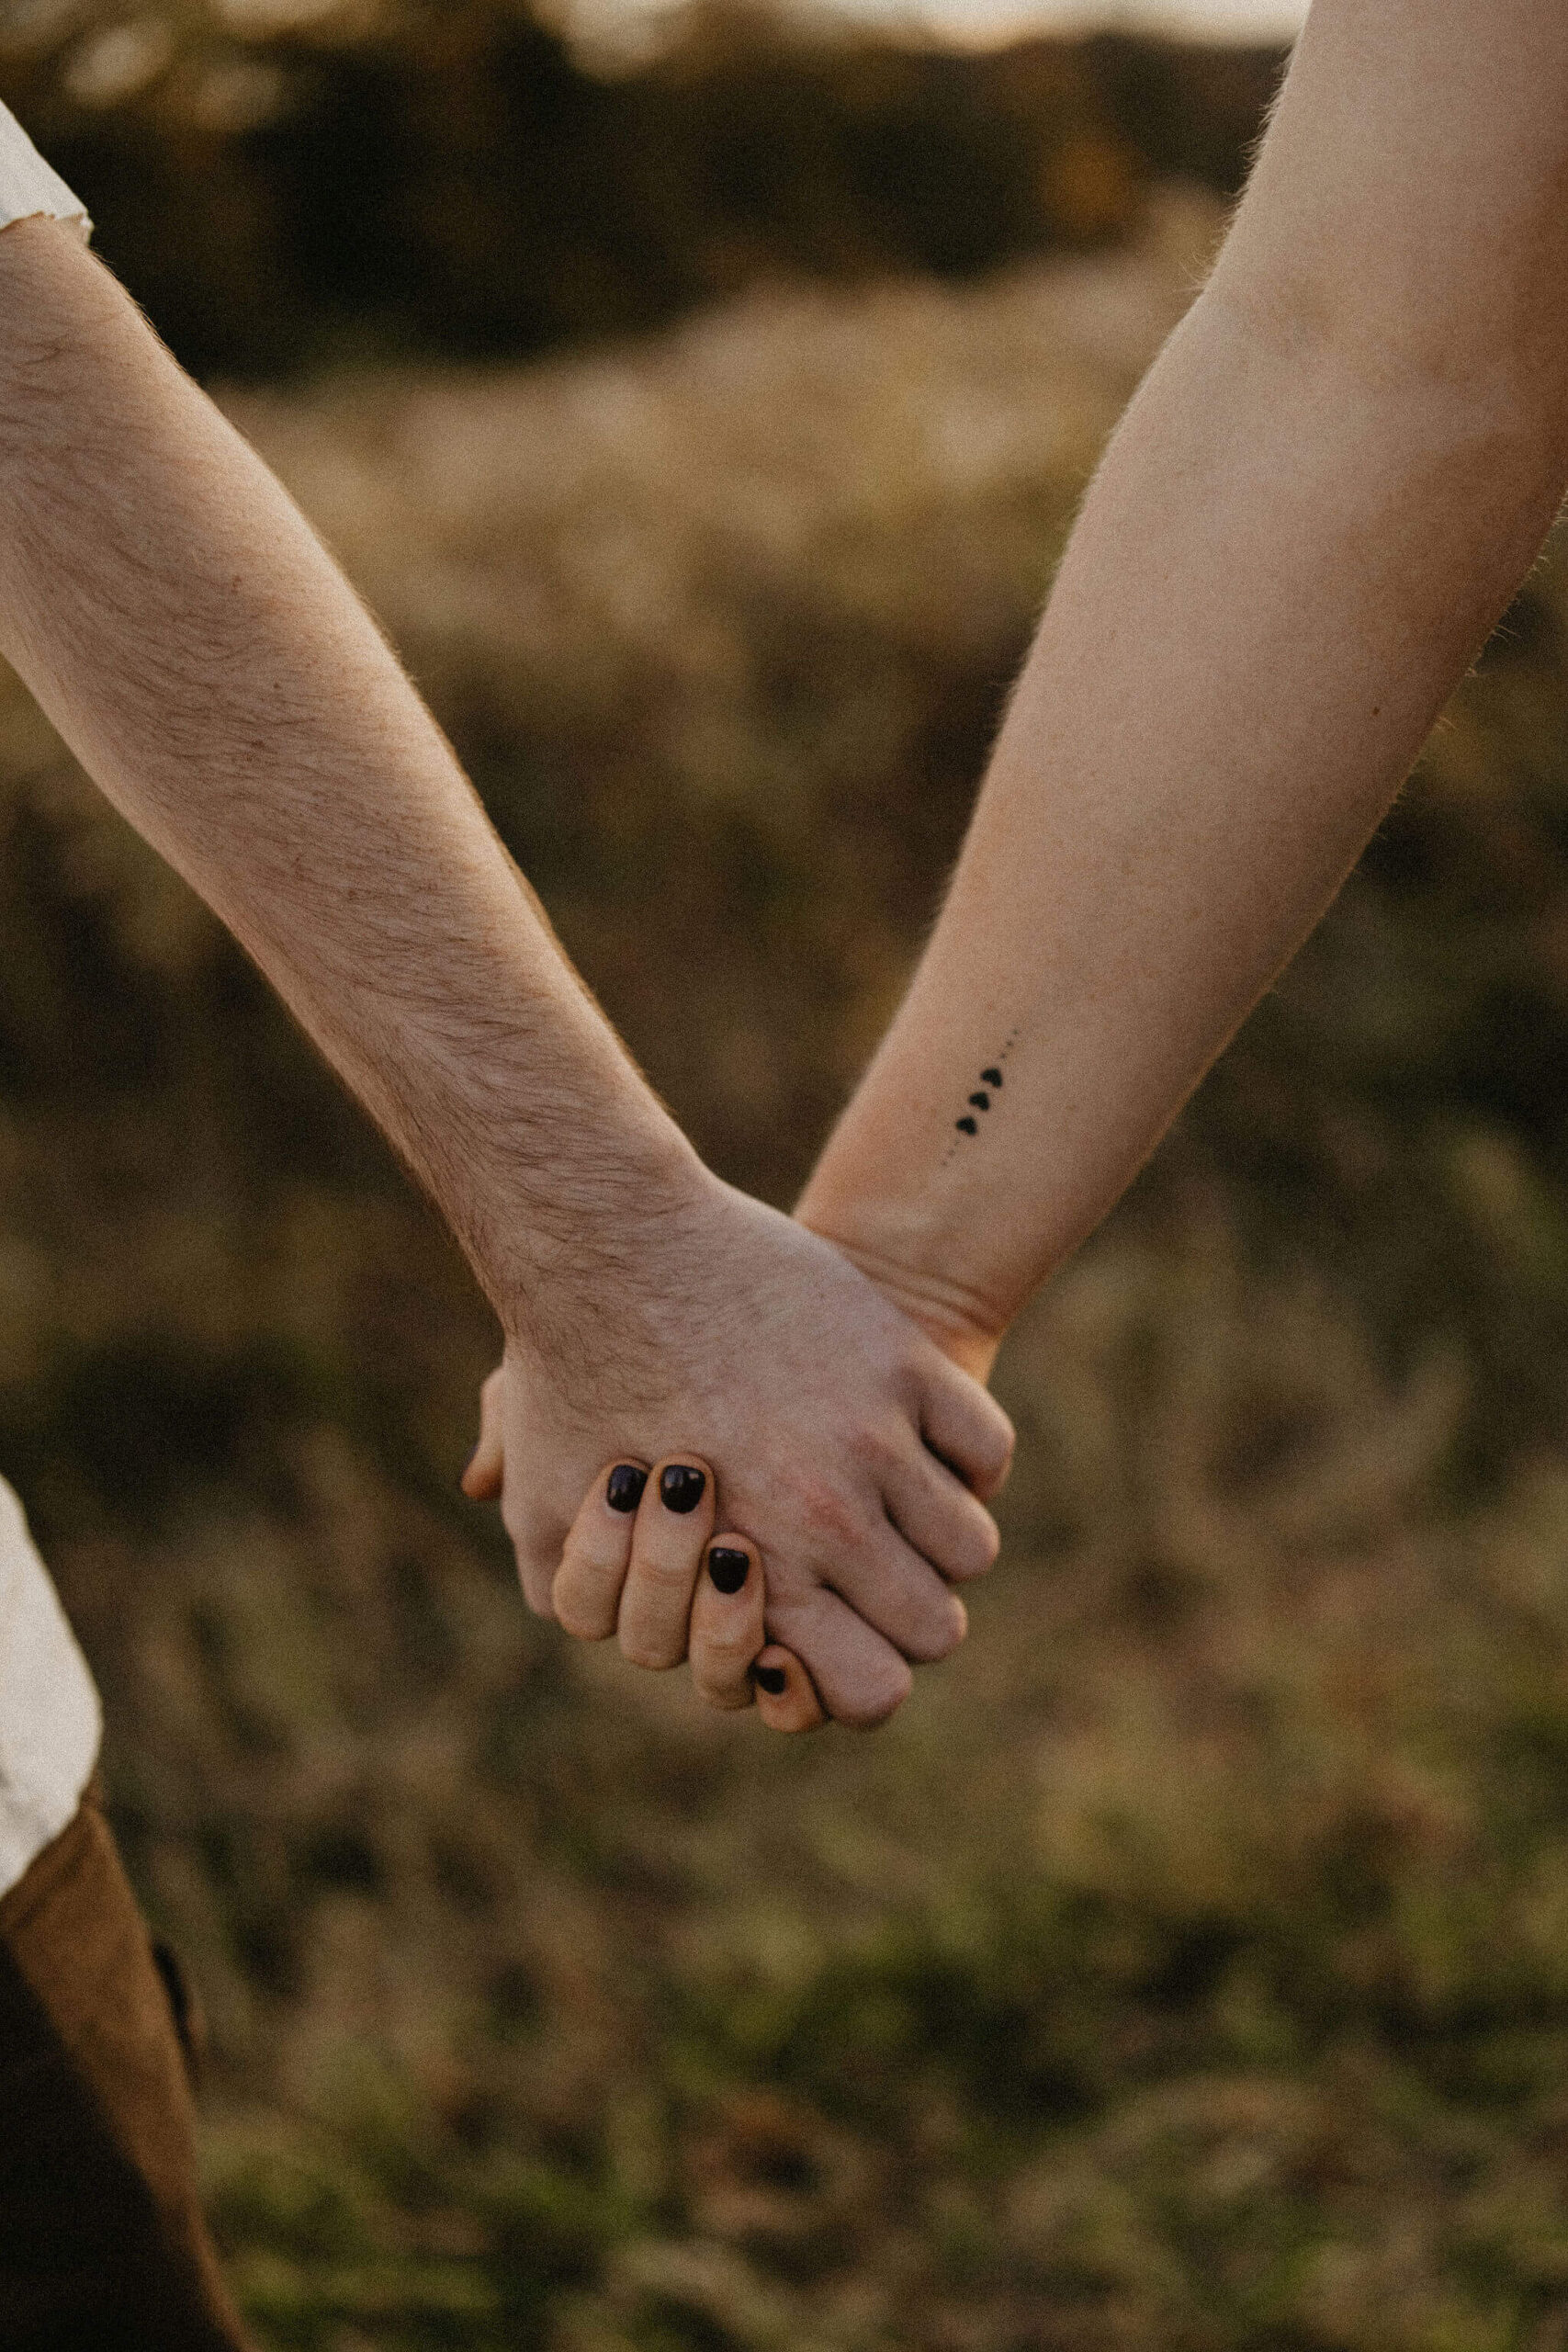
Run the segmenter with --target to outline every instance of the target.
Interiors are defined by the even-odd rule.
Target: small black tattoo
[[[972,1113],[987,1114],[993,1108],[993,1097],[1003,1089],[1005,1064],[1020,1032],[1015,1028],[1008,1036],[996,1061],[979,1071],[979,1087],[967,1097],[970,1111],[954,1121],[956,1134],[971,1137],[977,1136],[980,1125]],[[949,1158],[958,1148],[955,1143],[949,1147]]]

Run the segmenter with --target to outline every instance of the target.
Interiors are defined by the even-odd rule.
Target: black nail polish
[[[706,1476],[702,1470],[684,1464],[671,1464],[662,1471],[660,1482],[660,1499],[666,1510],[685,1516],[696,1509],[705,1492]]]
[[[630,1514],[637,1509],[647,1483],[648,1473],[637,1465],[622,1464],[615,1466],[610,1473],[606,1483],[605,1498],[610,1509],[621,1514]]]
[[[774,1667],[771,1668],[756,1667],[752,1669],[755,1684],[768,1695],[776,1697],[784,1695],[787,1689],[787,1677],[784,1668]]]
[[[748,1554],[737,1548],[715,1545],[707,1553],[707,1568],[713,1583],[722,1594],[734,1595],[741,1590],[748,1578],[750,1563]]]

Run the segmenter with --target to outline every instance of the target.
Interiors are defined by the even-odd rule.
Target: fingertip
[[[920,1420],[920,1434],[929,1451],[984,1503],[999,1492],[1010,1474],[1016,1447],[1016,1431],[1009,1415],[978,1382],[949,1363],[942,1362],[927,1391]]]
[[[751,1676],[760,1719],[770,1730],[787,1735],[798,1735],[823,1727],[828,1718],[810,1677],[800,1659],[781,1645],[770,1644],[760,1652],[752,1666]]]
[[[710,1526],[716,1501],[716,1483],[712,1467],[700,1453],[688,1453],[661,1459],[649,1477],[645,1498],[646,1509],[674,1520],[706,1521]]]
[[[898,1711],[913,1690],[913,1671],[908,1661],[897,1657],[880,1679],[882,1687],[874,1695],[853,1701],[839,1708],[833,1719],[852,1730],[868,1732],[880,1728]]]
[[[755,1546],[748,1538],[725,1533],[709,1542],[705,1556],[705,1574],[717,1593],[731,1600],[744,1593],[760,1566],[760,1559]]]
[[[497,1499],[502,1490],[502,1464],[499,1459],[492,1459],[481,1442],[464,1468],[459,1480],[460,1490],[468,1498],[479,1502]]]
[[[479,1433],[477,1444],[458,1480],[460,1489],[470,1500],[482,1501],[497,1499],[502,1492],[504,1471],[502,1396],[505,1364],[497,1366],[485,1379],[479,1392]]]
[[[636,1514],[647,1487],[649,1474],[646,1465],[639,1461],[619,1458],[601,1472],[589,1499],[602,1498],[604,1507],[618,1516],[628,1517]]]

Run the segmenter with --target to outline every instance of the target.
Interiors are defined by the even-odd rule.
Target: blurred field
[[[208,2154],[217,2220],[264,2344],[314,2352],[547,2346],[575,2352],[1532,2352],[1568,2345],[1568,1464],[1560,1393],[1568,1359],[1568,594],[1549,564],[1526,592],[1345,899],[1126,1204],[1017,1333],[999,1384],[1024,1432],[1004,1553],[964,1649],[880,1736],[783,1747],[525,1619],[493,1527],[453,1491],[493,1336],[455,1254],[209,920],[102,807],[14,684],[0,702],[0,1457],[24,1491],[107,1690],[116,1813],[149,1905],[195,1968],[214,2039]],[[405,651],[587,973],[678,1114],[725,1173],[785,1201],[892,1002],[933,907],[998,707],[1095,452],[1219,234],[1214,198],[1168,187],[1127,245],[953,285],[911,275],[859,288],[760,288],[658,338],[526,367],[380,366],[222,395],[341,553]]]

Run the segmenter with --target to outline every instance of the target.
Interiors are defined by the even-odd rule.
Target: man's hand
[[[680,1206],[667,1209],[626,1250],[614,1300],[591,1303],[594,1339],[564,1381],[561,1349],[514,1337],[485,1392],[482,1442],[464,1482],[473,1497],[500,1493],[529,1605],[550,1615],[566,1539],[606,1463],[688,1475],[649,1479],[633,1515],[604,1508],[602,1559],[576,1558],[574,1632],[604,1636],[617,1629],[636,1663],[668,1668],[684,1659],[697,1578],[716,1524],[759,1548],[766,1569],[766,1634],[803,1659],[830,1714],[866,1726],[886,1720],[909,1690],[909,1665],[948,1656],[966,1629],[963,1604],[948,1588],[990,1567],[999,1539],[982,1501],[999,1487],[1011,1458],[1012,1431],[1004,1413],[829,1242],[703,1173]]]

